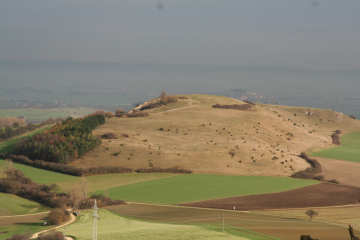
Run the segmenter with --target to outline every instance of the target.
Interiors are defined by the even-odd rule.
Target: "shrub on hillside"
[[[149,109],[151,109],[163,106],[163,105],[167,105],[168,103],[172,103],[177,102],[177,97],[172,95],[167,95],[165,96],[160,96],[158,101],[155,103],[151,103],[146,106],[143,107],[139,110],[141,111]]]
[[[341,145],[339,133],[340,135],[342,132],[341,130],[337,130],[331,135],[332,141],[332,143],[336,145]]]
[[[350,118],[355,119],[356,119],[356,117],[352,115],[351,114]]]
[[[49,214],[47,220],[47,224],[50,225],[58,225],[62,223],[68,219],[70,214],[70,212],[65,209],[54,208]]]
[[[255,106],[255,103],[254,103],[249,100],[245,100],[243,101],[251,105]],[[276,102],[276,104],[277,104],[277,103]]]
[[[192,172],[193,171],[177,167],[168,168],[164,168],[155,167],[151,168],[140,168],[135,170],[135,172],[140,173],[156,173],[154,172],[161,173],[178,173],[191,174]]]
[[[244,104],[240,105],[238,104],[228,105],[224,105],[216,104],[211,107],[216,108],[230,109],[241,110],[247,110],[252,108],[252,106],[248,104]]]
[[[126,116],[129,117],[144,117],[149,116],[149,114],[145,112],[136,112],[132,113],[127,113]]]
[[[109,119],[114,117],[114,114],[110,112],[106,112],[105,117],[107,117]]]
[[[313,159],[310,159],[308,155],[306,153],[302,152],[300,156],[308,162],[311,166],[311,167],[306,168],[306,169],[293,174],[293,175],[290,176],[296,178],[309,179],[315,179],[316,176],[322,172],[322,169],[320,164],[317,160]]]
[[[49,233],[47,232],[43,235],[41,235],[36,239],[41,240],[64,240],[64,236],[63,233],[58,231],[59,232],[51,232]]]
[[[23,235],[19,234],[16,234],[11,237],[12,238],[8,238],[5,240],[30,240],[31,235],[28,233],[27,233]]]
[[[119,108],[117,110],[116,108],[115,116],[118,117],[122,117],[125,113],[123,109]]]
[[[117,139],[116,135],[113,133],[106,133],[102,135],[101,134],[101,138],[108,139]]]

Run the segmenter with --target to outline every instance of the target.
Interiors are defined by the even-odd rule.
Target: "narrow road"
[[[39,234],[49,231],[57,229],[63,227],[72,223],[76,221],[76,217],[71,213],[70,214],[70,221],[59,226],[56,226],[56,227],[41,231],[34,234],[33,235],[31,238],[32,239],[38,238]],[[69,237],[64,238],[67,240],[73,240],[73,238]]]

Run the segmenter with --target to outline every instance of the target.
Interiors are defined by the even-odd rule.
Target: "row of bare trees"
[[[0,179],[0,192],[12,194],[35,201],[44,205],[55,208],[65,209],[70,205],[74,211],[91,207],[94,203],[95,198],[98,198],[98,207],[105,206],[122,204],[125,202],[121,200],[113,200],[108,197],[93,194],[89,199],[88,196],[88,185],[86,180],[83,176],[81,183],[73,183],[66,193],[58,193],[59,187],[55,184],[51,184],[50,186],[43,184],[40,185],[34,182],[29,178],[25,176],[23,172],[12,167],[12,160],[6,160],[5,177]]]
[[[22,125],[26,125],[26,120],[25,118],[13,117],[0,117],[0,128],[11,127],[16,123],[17,123],[17,126]]]

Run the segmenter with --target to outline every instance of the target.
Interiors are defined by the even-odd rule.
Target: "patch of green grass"
[[[352,132],[341,136],[341,143],[343,147],[352,148],[360,149],[360,132]]]
[[[30,138],[30,137],[36,133],[41,132],[48,128],[50,128],[50,126],[49,126],[42,128],[30,133],[23,136],[12,139],[4,142],[0,143],[0,153],[11,153],[14,149],[15,145],[19,140],[24,139]]]
[[[48,184],[65,181],[78,179],[78,177],[68,175],[59,173],[36,168],[18,163],[13,163],[13,167],[21,171],[28,177],[35,182],[41,184]],[[5,160],[0,159],[0,177],[3,177],[2,171],[5,167]]]
[[[331,148],[318,151],[311,154],[313,156],[343,160],[356,162],[360,162],[360,132],[352,132],[341,136],[341,141],[342,147],[338,146]]]
[[[85,178],[87,183],[89,193],[92,193],[93,189],[95,191],[102,190],[115,187],[131,184],[148,181],[156,179],[165,178],[169,177],[176,176],[176,174],[161,173],[150,173],[146,174],[136,173],[126,173],[122,174],[111,174],[92,176]],[[75,182],[74,179],[71,179],[67,181],[59,182],[58,185],[63,189]],[[82,179],[77,177],[77,182],[81,183]]]
[[[103,209],[99,211],[100,218],[98,222],[98,226],[97,230],[99,239],[105,239],[109,240],[114,239],[125,239],[129,240],[134,239],[174,239],[172,240],[181,239],[248,239],[241,237],[232,235],[228,233],[223,233],[218,231],[214,231],[203,227],[188,225],[181,225],[158,223],[153,223],[125,218]],[[74,236],[79,240],[86,239],[90,239],[92,235],[92,210],[82,211],[82,215],[77,222],[68,226],[66,230],[66,235],[70,235]]]
[[[160,179],[117,187],[109,189],[109,194],[111,198],[129,201],[165,204],[178,204],[211,199],[230,197],[252,195],[278,192],[285,191],[301,187],[318,184],[317,181],[288,178],[259,176],[231,176],[221,175],[199,174],[191,174],[187,175],[180,175],[173,177]]]
[[[48,208],[35,202],[13,195],[10,194],[0,193],[0,216],[3,215],[3,216],[12,215],[20,215],[33,213],[37,213],[41,212],[50,211],[50,208]]]
[[[327,149],[324,149],[311,154],[313,156],[328,158],[342,160],[356,162],[360,162],[360,149],[349,148],[343,147],[337,147],[339,146]]]
[[[36,222],[32,223],[26,223],[18,224],[2,227],[0,227],[0,232],[10,231],[7,233],[5,233],[0,235],[0,239],[6,239],[11,237],[16,234],[23,234],[30,233],[30,237],[33,233],[35,233],[39,231],[45,230],[44,226],[43,225],[44,222]]]

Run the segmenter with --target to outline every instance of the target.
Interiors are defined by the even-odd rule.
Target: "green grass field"
[[[33,233],[47,229],[43,227],[43,223],[45,222],[34,222],[32,223],[26,223],[10,225],[11,226],[0,227],[0,232],[4,232],[8,231],[10,232],[6,233],[0,235],[0,239],[4,240],[5,239],[11,238],[13,235],[18,234],[25,234],[30,233],[30,237]]]
[[[39,183],[40,184],[47,184],[65,181],[78,179],[78,177],[63,174],[45,170],[36,168],[18,163],[13,163],[13,167],[15,167],[15,169],[21,170],[24,174],[35,182]],[[3,177],[2,169],[6,168],[5,167],[5,160],[0,159],[0,177]]]
[[[26,139],[29,138],[36,133],[40,132],[48,128],[50,128],[50,126],[47,126],[30,133],[23,136],[12,139],[5,142],[0,143],[0,153],[11,153],[13,150],[15,146],[16,142],[22,139]]]
[[[153,203],[166,204],[178,204],[204,200],[220,198],[240,196],[261,194],[279,192],[316,184],[319,182],[315,181],[276,177],[256,176],[236,176],[197,174],[191,174],[189,175],[180,175],[172,177],[154,180],[133,184],[112,188],[109,189],[109,194],[111,198],[129,201]],[[98,193],[103,193],[99,191]]]
[[[341,141],[342,147],[338,146],[331,148],[318,151],[311,154],[313,156],[343,160],[356,162],[360,162],[360,132],[352,132],[341,136]]]
[[[26,118],[26,120],[32,122],[32,121],[37,122],[43,121],[51,117],[53,118],[62,117],[66,116],[71,115],[70,113],[57,111],[46,110],[42,110],[18,109],[0,109],[0,116],[3,117],[15,117],[22,116]],[[76,111],[75,109],[71,112]]]
[[[33,213],[37,213],[46,211],[50,211],[50,208],[48,208],[38,203],[22,198],[10,194],[0,193],[0,216],[16,215],[20,215]]]
[[[240,236],[243,235],[249,235],[251,234],[233,231],[237,236],[227,233],[228,232],[222,233],[220,227],[215,228],[214,230],[204,227],[189,225],[180,225],[160,223],[145,222],[122,217],[106,210],[100,210],[99,213],[100,218],[98,221],[98,238],[110,240],[113,239],[125,239],[129,240],[134,239],[211,239],[249,239]],[[92,216],[91,218],[92,210],[82,211],[82,215],[76,223],[69,225],[66,229],[66,235],[75,236],[77,240],[90,239],[92,236]],[[262,237],[257,238],[258,239],[267,239]]]

